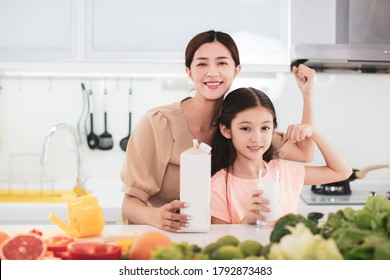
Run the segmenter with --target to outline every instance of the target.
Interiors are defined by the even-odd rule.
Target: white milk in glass
[[[277,169],[259,169],[258,189],[260,189],[264,192],[260,195],[271,202],[267,206],[272,211],[268,212],[261,212],[261,216],[262,215],[266,217],[266,224],[273,224],[279,217],[279,207],[280,185],[280,171]],[[259,225],[263,225],[263,222],[258,220],[257,223]]]

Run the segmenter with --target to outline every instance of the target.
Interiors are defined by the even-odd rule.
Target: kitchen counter
[[[334,212],[332,213],[334,213],[341,209],[343,209],[347,207],[350,207],[355,210],[361,209],[365,205],[363,204],[357,204],[353,205],[343,204],[334,204],[330,203],[326,204],[310,204],[306,203],[302,197],[304,196],[309,197],[312,193],[310,189],[312,187],[308,186],[304,186],[303,191],[302,189],[300,201],[298,205],[298,209],[297,210],[299,214],[301,214],[306,217],[311,212],[317,212],[322,213],[324,214],[323,221],[327,218],[328,213]]]
[[[49,213],[54,213],[62,219],[67,221],[67,206],[65,202],[39,203],[35,202],[27,203],[11,203],[0,203],[0,224],[52,224],[48,219]],[[106,223],[111,225],[116,224],[121,214],[121,209],[123,197],[123,193],[120,191],[121,183],[119,179],[88,179],[86,189],[92,191],[91,195],[95,196],[103,210],[103,213]],[[298,213],[306,217],[309,212],[320,212],[325,214],[323,221],[329,212],[335,212],[346,207],[351,207],[355,210],[362,208],[364,204],[351,205],[345,204],[330,204],[311,205],[306,203],[302,198],[298,205]],[[364,192],[368,198],[369,191],[375,190],[378,192],[378,186],[389,186],[390,183],[379,181],[375,181],[360,180],[351,182],[351,188],[353,193],[360,193]],[[74,179],[60,179],[57,184],[63,189],[72,189],[74,184]],[[310,196],[310,186],[303,186],[302,195]]]
[[[326,215],[331,212],[337,212],[337,210],[347,208],[345,207],[350,207],[355,210],[363,208],[365,203],[372,193],[386,196],[386,192],[390,192],[390,182],[386,180],[366,180],[357,180],[350,182],[351,191],[351,195],[332,195],[316,194],[311,191],[311,186],[304,186],[300,195],[301,201],[298,206],[298,212],[305,216],[311,212],[320,212],[325,214],[324,219]]]
[[[141,233],[152,230],[163,232],[169,236],[173,242],[180,242],[184,241],[201,246],[204,246],[215,241],[220,237],[226,235],[234,235],[240,240],[253,239],[265,245],[269,243],[269,238],[272,228],[262,228],[255,225],[211,225],[211,230],[207,233],[172,233],[147,225],[105,225],[104,231],[100,237],[88,238],[84,238],[81,240],[106,241],[112,241],[118,239],[129,239],[137,237]],[[29,224],[25,225],[3,224],[5,225],[0,225],[0,230],[5,232],[11,235],[19,233],[25,233],[35,228],[43,232],[43,238],[47,238],[51,236],[64,233],[61,229],[54,225],[33,225]]]
[[[54,213],[63,220],[67,221],[67,206],[66,202],[2,202],[0,205],[0,224],[52,224],[48,219],[50,213]],[[91,191],[90,195],[95,196],[98,200],[99,204],[102,208],[106,224],[116,224],[121,214],[121,209],[123,197],[123,193],[120,191],[121,183],[119,179],[88,179],[86,185],[87,191]],[[71,190],[74,185],[74,179],[60,179],[56,181],[56,189],[64,190]]]

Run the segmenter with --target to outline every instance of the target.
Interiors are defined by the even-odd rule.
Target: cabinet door
[[[79,7],[80,3],[76,0],[0,0],[0,60],[27,60],[58,59],[79,59],[79,54],[78,48],[79,42]]]
[[[289,38],[290,0],[284,0],[196,0],[191,1],[175,0],[158,1],[154,0],[86,0],[85,16],[86,20],[85,31],[85,59],[103,60],[107,59],[112,60],[177,62],[184,63],[184,51],[189,40],[195,35],[200,32],[212,29],[227,32],[236,40],[241,56],[242,64],[255,65],[265,64],[282,65],[289,65],[289,57],[290,45]]]

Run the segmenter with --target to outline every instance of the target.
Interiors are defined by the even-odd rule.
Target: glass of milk
[[[262,190],[264,192],[260,195],[271,202],[266,206],[270,209],[270,212],[261,212],[261,216],[262,215],[266,217],[266,221],[257,220],[257,225],[264,226],[273,226],[275,222],[279,217],[279,210],[280,176],[280,169],[260,169],[259,172],[258,182],[257,185],[258,189]]]

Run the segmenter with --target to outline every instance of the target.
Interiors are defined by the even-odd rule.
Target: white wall
[[[114,149],[109,151],[90,150],[83,139],[84,173],[92,178],[118,178],[125,153],[119,148],[119,141],[128,134],[128,93],[130,85],[129,79],[116,79],[12,78],[2,77],[0,84],[0,178],[6,178],[12,173],[16,175],[35,174],[41,170],[38,160],[43,138],[50,127],[61,122],[68,123],[76,127],[82,108],[81,82],[94,91],[95,111],[95,134],[101,134],[103,129],[102,93],[106,85],[109,94],[108,113],[108,132],[114,136]],[[318,73],[315,89],[315,111],[318,128],[329,138],[348,160],[353,168],[359,169],[372,164],[390,163],[390,109],[390,76],[385,74],[340,74]],[[274,101],[278,113],[279,129],[285,130],[288,124],[300,122],[302,101],[300,93],[291,74],[266,75],[256,79],[236,79],[235,86],[255,86],[268,92]],[[176,101],[188,96],[189,92],[185,85],[186,81],[180,81],[181,85],[179,90],[164,90],[167,81],[151,79],[137,79],[132,81],[134,98],[133,127],[145,111],[151,107]],[[76,177],[76,155],[71,135],[65,131],[60,131],[51,140],[48,162],[44,168],[45,175],[49,177]],[[368,178],[383,178],[390,179],[390,170],[381,170],[369,173]],[[323,159],[317,154],[314,163],[321,163]],[[30,164],[26,158],[33,158],[36,164]],[[36,156],[26,157],[28,153]]]

